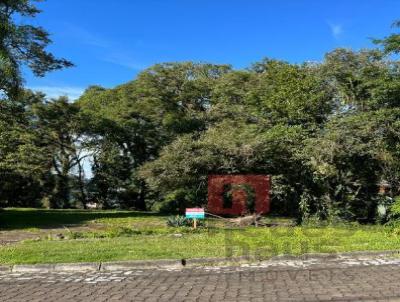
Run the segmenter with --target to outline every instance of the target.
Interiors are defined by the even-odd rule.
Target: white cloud
[[[70,36],[74,37],[76,39],[81,43],[84,44],[101,48],[108,48],[111,46],[111,42],[106,39],[87,30],[81,27],[76,26],[71,24],[66,24],[66,29],[67,27],[66,33]]]
[[[45,86],[32,86],[27,88],[32,90],[35,91],[39,91],[45,93],[48,98],[56,98],[60,96],[67,96],[70,100],[74,100],[80,97],[83,93],[85,89],[80,87],[72,87],[64,86],[66,87]]]
[[[137,70],[141,70],[146,67],[142,64],[138,63],[132,56],[123,46],[119,45],[111,40],[89,31],[84,28],[69,24],[65,25],[68,29],[68,35],[72,36],[80,43],[96,47],[100,53],[96,55],[101,61],[107,62],[125,67],[130,69]],[[138,39],[135,43],[135,47],[139,47],[143,45],[143,41]]]
[[[146,67],[142,64],[141,64],[136,61],[128,54],[121,52],[118,53],[116,52],[108,55],[102,58],[103,61],[111,63],[135,70],[141,70],[145,68]]]
[[[336,39],[339,39],[343,32],[343,28],[341,24],[336,24],[328,22],[328,24],[330,28],[332,36]]]

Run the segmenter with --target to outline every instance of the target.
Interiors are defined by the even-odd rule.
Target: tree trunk
[[[81,160],[79,160],[78,163],[78,176],[80,196],[80,200],[82,204],[84,209],[88,208],[87,207],[86,205],[87,201],[87,196],[85,190],[85,185],[84,180],[85,182],[84,176],[84,172],[82,167]]]
[[[148,210],[147,209],[145,201],[146,193],[146,184],[144,180],[140,180],[139,184],[140,188],[140,190],[138,198],[136,202],[136,203],[135,207],[139,210],[144,211]]]

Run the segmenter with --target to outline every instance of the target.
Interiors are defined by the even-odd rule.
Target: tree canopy
[[[21,66],[28,66],[36,76],[44,76],[46,72],[72,66],[73,64],[67,60],[57,58],[51,53],[46,51],[46,47],[52,42],[47,31],[41,27],[28,24],[21,24],[16,21],[16,16],[29,17],[34,18],[40,11],[33,3],[33,1],[23,0],[0,0],[0,93],[6,94],[9,97],[16,97],[22,85]]]
[[[39,77],[48,71],[71,65],[65,60],[56,58],[44,50],[50,39],[42,28],[15,24],[12,14],[35,15],[39,11],[28,1],[2,1],[0,5],[0,13],[7,26],[1,29],[0,45],[3,98],[0,102],[0,206],[86,207],[92,201],[108,208],[114,207],[177,212],[188,206],[205,206],[207,194],[207,174],[267,174],[272,176],[272,212],[295,216],[300,220],[309,218],[371,221],[375,219],[377,206],[388,200],[379,191],[383,183],[390,198],[400,195],[400,64],[391,54],[398,52],[397,33],[377,41],[382,48],[357,50],[339,48],[327,53],[323,62],[296,64],[266,58],[240,71],[228,65],[188,62],[174,62],[157,64],[142,71],[131,81],[110,89],[91,85],[75,103],[64,97],[49,100],[42,94],[22,89],[19,68],[26,63]]]

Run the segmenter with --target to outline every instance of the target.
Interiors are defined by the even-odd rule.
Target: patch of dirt
[[[32,230],[4,230],[0,231],[0,246],[10,245],[26,240],[38,240],[42,238],[49,237],[57,238],[57,236],[63,236],[70,232],[81,232],[97,230],[102,230],[106,228],[106,226],[101,224],[90,224],[88,225],[66,225],[62,228],[51,228]]]
[[[30,239],[34,239],[39,238],[39,233],[35,232],[25,231],[19,231],[21,230],[16,231],[12,230],[13,231],[0,231],[0,246],[7,245],[19,242],[20,241]]]

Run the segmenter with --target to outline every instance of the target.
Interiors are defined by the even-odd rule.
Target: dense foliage
[[[0,106],[0,206],[86,207],[88,203],[95,203],[107,208],[117,207],[177,212],[185,207],[206,204],[207,175],[213,173],[247,173],[272,175],[272,210],[276,213],[293,215],[300,220],[315,219],[373,221],[383,205],[389,209],[391,201],[400,194],[400,65],[391,54],[400,52],[399,35],[393,34],[377,42],[382,48],[361,50],[337,49],[327,54],[322,63],[292,64],[282,61],[265,59],[244,70],[235,70],[231,66],[189,62],[157,64],[143,71],[132,81],[111,89],[94,86],[88,88],[79,100],[72,102],[63,97],[48,101],[43,94],[22,90],[14,94],[20,82],[18,67],[26,63],[40,76],[46,71],[70,65],[66,60],[59,60],[43,51],[49,41],[44,30],[14,25],[8,15],[16,12],[33,16],[38,11],[25,0],[13,7],[14,1],[1,1],[0,14],[15,30],[7,32],[3,27],[0,35],[2,100]],[[13,51],[20,43],[24,53]]]

